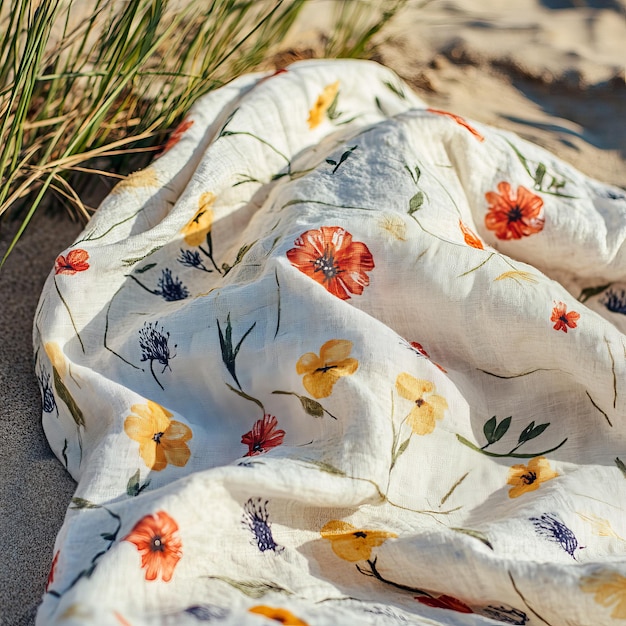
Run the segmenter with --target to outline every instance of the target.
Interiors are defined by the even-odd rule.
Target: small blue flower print
[[[173,277],[170,269],[166,268],[162,270],[162,274],[158,282],[158,295],[160,295],[167,301],[176,301],[184,299],[189,296],[189,291],[181,281],[177,277]]]
[[[170,333],[164,331],[164,328],[158,329],[158,322],[150,323],[146,322],[139,331],[139,343],[142,354],[141,361],[150,361],[150,369],[154,379],[163,390],[163,386],[157,378],[153,368],[154,360],[163,366],[162,374],[169,368],[171,372],[170,360],[177,355],[172,351],[177,348],[177,343],[172,347],[169,346]]]
[[[533,517],[528,519],[534,523],[536,532],[550,541],[556,543],[573,558],[575,559],[574,553],[576,549],[583,549],[579,546],[578,541],[573,533],[565,524],[560,521],[556,515],[542,514],[539,518]]]
[[[269,514],[267,510],[268,501],[264,501],[260,498],[250,498],[244,506],[244,512],[241,523],[253,533],[253,545],[256,545],[261,552],[272,551],[279,552],[285,549],[274,541],[269,520]]]
[[[626,291],[622,289],[618,292],[611,289],[606,292],[601,302],[609,311],[626,315]]]
[[[187,608],[183,613],[193,616],[199,621],[222,621],[228,614],[228,610],[216,605],[198,605]]]
[[[498,606],[490,605],[481,610],[481,614],[502,623],[518,626],[524,626],[529,620],[527,614],[520,610],[502,605]]]
[[[58,409],[53,391],[50,382],[50,374],[45,371],[42,366],[38,378],[42,392],[42,399],[43,411],[46,413],[52,413],[55,409],[58,417]]]
[[[201,259],[199,251],[195,250],[187,250],[181,249],[180,254],[178,258],[178,262],[185,266],[201,270],[210,273],[213,271],[205,266],[202,259]]]

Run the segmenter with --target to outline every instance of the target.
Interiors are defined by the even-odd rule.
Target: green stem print
[[[236,372],[235,362],[243,342],[255,327],[256,322],[246,331],[234,348],[232,342],[232,327],[229,313],[227,317],[225,331],[223,334],[219,320],[216,320],[218,329],[221,352],[224,365],[232,377],[241,392],[242,388],[237,377]]]
[[[331,172],[334,175],[342,164],[347,160],[358,147],[357,145],[349,148],[344,152],[343,152],[338,161],[328,158],[325,160],[329,165],[334,166]]]
[[[103,509],[115,520],[116,524],[115,528],[110,532],[104,532],[100,534],[102,538],[107,544],[104,548],[93,557],[89,566],[80,572],[63,592],[58,592],[54,590],[49,590],[48,593],[56,597],[60,597],[75,586],[82,578],[90,578],[97,566],[100,559],[111,549],[115,542],[122,525],[121,517],[105,506],[96,504],[82,498],[74,497],[72,499],[70,509]]]
[[[83,353],[85,353],[85,349],[84,344],[75,323],[70,309],[67,303],[60,292],[58,284],[55,275],[54,279],[54,283],[56,291],[67,312],[76,335],[81,346]]]
[[[320,403],[313,399],[306,396],[301,395],[294,392],[276,390],[271,393],[273,394],[288,395],[294,396],[298,398],[305,412],[312,417],[319,418],[323,417],[325,413],[333,419],[337,420],[337,417],[332,414],[321,405]]]
[[[227,383],[225,383],[228,388],[234,393],[243,398],[257,405],[261,410],[264,416],[266,412],[264,406],[261,401],[254,397],[246,393],[239,389],[234,388],[234,387]]]
[[[198,250],[207,257],[215,269],[218,274],[221,274],[222,272],[215,261],[213,257],[213,240],[211,237],[211,230],[206,235],[207,250],[205,250],[202,246],[198,246]],[[202,267],[206,273],[212,271],[205,267],[203,262]]]
[[[385,584],[400,590],[418,594],[421,596],[433,598],[433,596],[429,593],[419,588],[412,587],[391,581],[383,577],[377,569],[377,557],[366,561],[369,567],[369,570],[357,564],[356,569],[362,574],[366,576],[375,578]]]
[[[567,440],[567,437],[557,445],[549,449],[539,452],[527,453],[517,453],[517,450],[529,441],[538,437],[550,426],[550,422],[536,425],[534,421],[524,428],[519,436],[517,444],[509,451],[505,453],[497,453],[486,449],[496,443],[508,432],[513,417],[509,416],[498,423],[495,415],[483,425],[483,433],[487,441],[482,447],[472,443],[460,434],[456,434],[457,439],[463,444],[475,451],[490,457],[503,458],[509,457],[514,458],[532,458],[545,455],[556,450],[565,444]]]
[[[148,479],[141,485],[140,478],[140,470],[138,469],[131,477],[128,482],[126,491],[128,496],[134,497],[140,495],[150,484],[150,479]]]
[[[226,263],[222,263],[222,272],[225,277],[234,267],[235,267],[241,263],[246,255],[250,250],[259,240],[255,240],[255,241],[249,244],[245,244],[240,248],[238,252],[234,264],[230,265]]]
[[[549,173],[545,165],[541,162],[532,162],[523,155],[518,148],[509,141],[505,139],[506,142],[514,152],[520,162],[527,173],[533,181],[533,188],[539,192],[564,198],[576,199],[576,196],[566,194],[561,191],[566,185],[570,181],[564,177],[556,174]]]

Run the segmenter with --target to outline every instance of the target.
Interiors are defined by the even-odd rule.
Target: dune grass
[[[17,216],[19,226],[3,252],[0,268],[39,208],[62,202],[75,214],[87,218],[93,209],[85,204],[81,191],[91,175],[122,178],[137,161],[130,156],[157,151],[170,129],[178,123],[196,98],[241,74],[259,67],[284,39],[307,0],[63,0],[0,0],[0,220]],[[336,0],[335,25],[326,43],[325,56],[366,57],[375,36],[408,0]],[[92,9],[85,15],[84,4]]]

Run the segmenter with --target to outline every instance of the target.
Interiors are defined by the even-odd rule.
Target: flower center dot
[[[522,210],[517,206],[515,206],[509,211],[507,215],[508,221],[509,223],[513,222],[520,221],[522,220],[523,216]]]
[[[536,473],[532,471],[530,471],[527,473],[522,475],[521,478],[522,482],[528,485],[533,484],[535,481],[537,477]]]
[[[418,398],[415,402],[415,403],[419,409],[425,402],[424,399],[420,398]]]
[[[160,444],[161,437],[162,437],[164,433],[162,432],[158,432],[153,435],[153,440],[158,444]]]

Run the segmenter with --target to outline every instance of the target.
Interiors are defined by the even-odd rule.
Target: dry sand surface
[[[590,175],[626,188],[626,88],[623,75],[626,58],[626,0],[434,0],[422,8],[412,7],[390,27],[388,41],[378,49],[377,59],[395,69],[430,105],[511,130],[549,149]],[[40,425],[40,399],[32,363],[31,324],[40,290],[58,252],[70,244],[81,228],[64,217],[38,216],[0,274],[0,445],[0,545],[4,546],[0,574],[0,626],[32,624],[48,571],[54,541],[74,488],[73,482],[49,450]],[[315,54],[320,50],[319,33],[329,24],[330,4],[324,0],[310,0],[293,36],[284,46],[293,51],[282,55],[282,60]],[[10,233],[5,226],[0,234],[0,252],[4,249]]]

